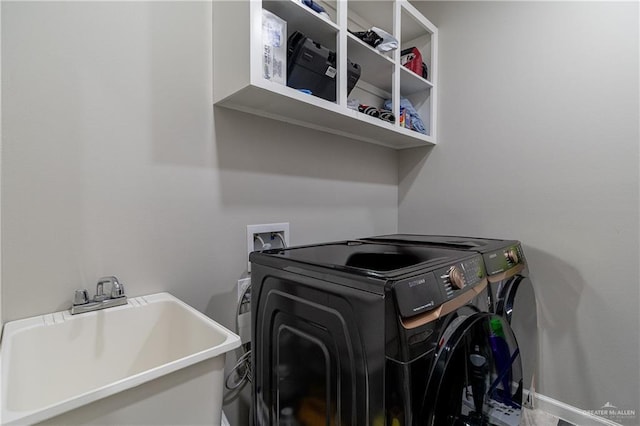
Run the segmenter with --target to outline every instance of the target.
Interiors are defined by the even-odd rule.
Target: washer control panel
[[[520,264],[524,264],[525,262],[522,248],[520,244],[516,244],[511,246],[495,251],[484,254],[484,258],[488,275],[495,275],[506,271]]]
[[[458,294],[480,283],[486,277],[484,263],[480,255],[477,255],[463,261],[447,267],[439,269],[434,272],[438,280],[439,284],[444,290],[444,295],[446,300],[453,298]]]
[[[405,319],[434,309],[457,295],[470,289],[482,281],[486,277],[483,259],[480,255],[471,255],[461,261],[406,279],[394,283],[393,290],[400,315]]]

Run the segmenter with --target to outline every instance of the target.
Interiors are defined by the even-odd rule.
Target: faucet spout
[[[109,298],[113,299],[118,298],[124,297],[125,295],[124,287],[118,280],[115,276],[108,276],[99,279],[97,284],[96,291],[96,299],[97,301],[99,296],[103,300],[108,298],[104,291],[104,284],[111,284],[111,290]]]

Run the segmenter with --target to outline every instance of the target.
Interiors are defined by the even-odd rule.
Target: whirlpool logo
[[[601,417],[617,422],[625,424],[632,424],[628,421],[633,421],[637,420],[637,415],[635,409],[626,409],[620,408],[614,405],[610,402],[606,402],[603,406],[596,410],[587,410],[587,412],[593,415]]]

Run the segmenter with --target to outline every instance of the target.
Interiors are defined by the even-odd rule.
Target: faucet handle
[[[125,295],[125,290],[123,284],[119,282],[115,279],[112,283],[111,292],[111,297],[112,299],[124,297]]]
[[[73,305],[75,306],[87,304],[89,302],[89,298],[87,289],[83,289],[81,290],[76,290],[74,296]]]

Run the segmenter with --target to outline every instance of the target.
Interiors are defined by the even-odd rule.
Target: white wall
[[[212,110],[212,10],[209,2],[2,2],[2,101],[3,105],[2,226],[4,321],[65,309],[70,305],[74,288],[87,287],[93,292],[96,279],[109,273],[119,276],[131,296],[167,290],[226,325],[233,326],[236,280],[246,272],[246,224],[290,221],[292,244],[302,244],[397,231],[397,155],[395,151],[227,110]]]
[[[419,2],[416,6],[440,28],[440,143],[436,148],[405,151],[400,155],[399,228],[401,232],[446,233],[521,239],[538,292],[542,350],[540,391],[544,394],[581,408],[594,410],[609,402],[621,408],[640,410],[639,383],[640,360],[638,335],[639,301],[639,85],[638,2]]]

